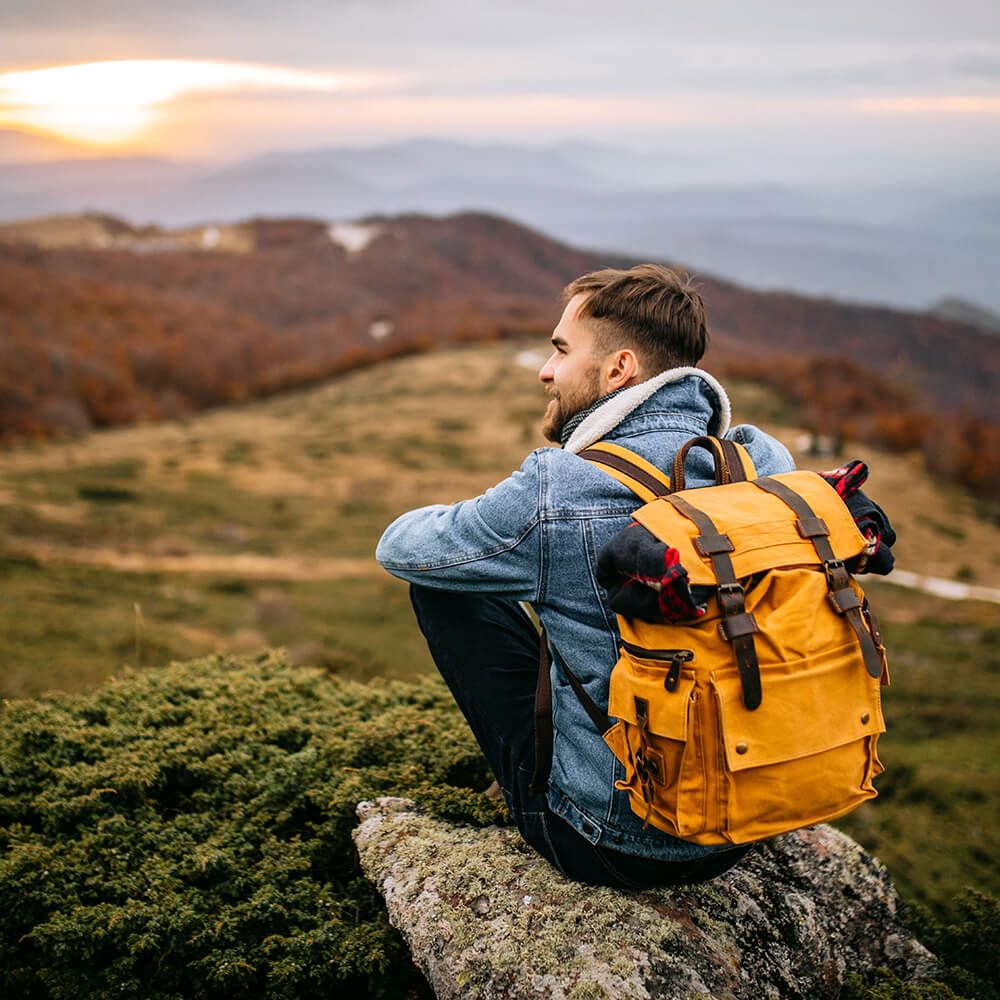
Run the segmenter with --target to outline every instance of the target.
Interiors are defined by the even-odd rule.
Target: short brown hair
[[[696,364],[704,354],[709,341],[703,301],[689,279],[662,265],[647,263],[626,270],[609,268],[588,273],[574,280],[563,291],[564,304],[580,293],[588,295],[578,311],[578,317],[596,320],[598,350],[610,351],[620,344],[634,348],[647,378],[669,368]]]

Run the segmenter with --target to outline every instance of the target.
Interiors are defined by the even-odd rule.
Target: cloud
[[[307,71],[285,67],[214,61],[176,59],[172,60],[118,60],[0,73],[0,124],[25,126],[84,142],[117,144],[133,137],[154,122],[159,107],[190,95],[258,93],[324,94],[345,93],[371,87],[376,79],[372,75]]]
[[[896,115],[976,115],[991,116],[1000,115],[1000,96],[975,96],[939,95],[937,96],[873,98],[855,101],[853,106],[865,113]]]

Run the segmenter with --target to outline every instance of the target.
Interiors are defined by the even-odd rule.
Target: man
[[[410,582],[413,606],[432,655],[486,755],[523,838],[565,875],[584,882],[634,889],[710,879],[736,863],[749,848],[704,846],[683,842],[641,822],[614,783],[625,774],[569,685],[567,666],[596,705],[607,706],[609,675],[619,653],[615,617],[596,578],[598,552],[627,523],[639,503],[633,492],[576,454],[599,440],[616,441],[666,471],[683,442],[704,433],[728,437],[745,445],[761,475],[792,471],[794,462],[782,444],[752,426],[730,427],[730,402],[718,380],[695,367],[708,345],[704,309],[697,291],[667,268],[647,263],[627,270],[604,269],[575,279],[564,291],[565,308],[552,336],[553,353],[538,373],[550,396],[542,428],[548,439],[563,446],[532,451],[517,472],[476,499],[412,510],[388,526],[375,555],[386,570]],[[552,656],[554,754],[546,793],[530,788],[535,765],[534,706],[539,657],[537,631],[518,602],[530,603],[547,632]],[[687,486],[708,485],[713,476],[708,454],[695,448],[687,465]]]

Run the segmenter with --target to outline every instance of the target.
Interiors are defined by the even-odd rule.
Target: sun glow
[[[1000,114],[1000,96],[981,95],[979,96],[937,96],[878,98],[863,99],[856,102],[856,106],[864,112],[875,113],[906,114],[988,115]]]
[[[366,85],[362,77],[304,71],[264,65],[194,60],[121,60],[61,66],[0,74],[0,125],[21,127],[55,134],[68,139],[89,144],[115,146],[135,139],[158,120],[164,105],[188,95],[272,91],[316,92],[327,93],[355,89]]]

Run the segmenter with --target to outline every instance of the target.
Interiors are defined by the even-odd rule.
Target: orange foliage
[[[598,267],[633,263],[577,251],[500,218],[466,213],[443,219],[413,216],[366,220],[378,230],[364,251],[352,254],[330,240],[326,225],[312,220],[254,220],[246,225],[255,249],[245,253],[178,251],[144,252],[0,246],[0,441],[178,416],[212,405],[238,401],[315,382],[398,355],[449,343],[529,336],[547,339],[560,311],[559,292],[570,279]],[[752,292],[711,278],[699,281],[714,332],[708,365],[773,385],[800,407],[802,421],[815,432],[870,441],[897,450],[922,450],[932,468],[983,493],[997,494],[1000,444],[995,412],[1000,338],[933,317],[788,295]]]

